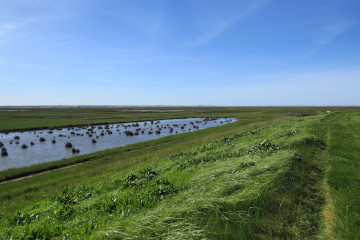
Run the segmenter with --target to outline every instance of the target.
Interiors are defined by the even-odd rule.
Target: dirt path
[[[71,165],[67,166],[45,171],[44,172],[36,173],[22,177],[17,178],[1,182],[0,183],[1,184],[3,184],[16,181],[22,180],[28,178],[30,178],[36,175],[39,175],[54,171],[64,169],[73,167],[84,164],[85,163],[87,162],[82,162],[84,163],[78,163]]]

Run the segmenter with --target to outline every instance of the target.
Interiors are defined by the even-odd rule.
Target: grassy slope
[[[240,121],[219,127],[211,128],[199,131],[170,136],[147,142],[135,144],[92,154],[85,155],[84,159],[94,157],[93,161],[70,168],[60,169],[50,172],[35,175],[29,178],[22,179],[21,181],[13,181],[0,184],[0,211],[6,213],[13,213],[32,202],[61,190],[66,186],[72,186],[78,183],[88,184],[109,179],[141,167],[150,166],[174,152],[181,151],[186,151],[203,143],[207,143],[215,139],[233,134],[251,125],[258,124],[259,119],[254,120]],[[27,172],[28,168],[23,169],[1,172],[0,177],[6,177],[8,173],[10,177],[15,174]],[[38,169],[38,165],[30,168],[30,171]],[[269,121],[279,121],[278,120],[266,120]],[[72,162],[74,158],[68,160]]]
[[[324,149],[319,136],[314,138],[311,134],[322,134],[319,122],[324,116],[317,116],[269,125],[249,131],[240,131],[239,127],[233,129],[232,138],[224,138],[219,141],[208,141],[197,147],[187,147],[193,151],[172,156],[167,159],[162,155],[152,169],[157,173],[153,179],[144,177],[138,171],[135,179],[126,176],[127,171],[113,171],[105,176],[79,176],[89,188],[73,187],[68,191],[58,192],[64,185],[59,184],[60,189],[48,195],[57,194],[57,198],[46,197],[22,210],[23,215],[7,213],[11,221],[3,220],[3,236],[14,235],[19,238],[28,236],[45,237],[68,234],[73,237],[114,238],[148,239],[152,238],[183,239],[239,239],[244,238],[271,239],[282,239],[286,238],[299,239],[312,238],[318,232],[323,199],[320,192],[324,167],[313,158]],[[90,166],[88,170],[82,169],[83,165],[69,169],[65,172],[70,176],[69,182],[75,181],[71,177],[76,175],[76,169],[81,173],[91,170],[95,161],[85,164]],[[99,174],[106,172],[97,165],[96,169]],[[183,146],[175,151],[184,150]],[[168,179],[170,183],[159,179]],[[63,181],[57,177],[56,182]],[[4,184],[9,186],[15,183]]]

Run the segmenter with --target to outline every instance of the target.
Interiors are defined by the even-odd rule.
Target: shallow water
[[[129,123],[114,124],[90,126],[86,127],[64,128],[53,130],[41,130],[21,132],[3,133],[0,134],[0,142],[2,142],[7,150],[9,156],[0,156],[0,171],[12,168],[16,168],[23,167],[45,162],[49,162],[84,154],[92,153],[98,151],[122,146],[159,138],[166,136],[188,132],[226,124],[236,120],[232,118],[207,119],[201,118],[190,118],[188,119],[178,119]],[[72,143],[72,148],[65,147],[66,142]],[[133,136],[126,135],[126,131],[133,132]],[[79,149],[80,153],[73,153],[72,149]],[[28,147],[24,149],[21,147],[24,143]],[[40,142],[40,138],[45,138],[44,142]],[[19,139],[14,139],[17,135]],[[54,139],[56,143],[51,143]],[[35,145],[30,145],[32,141]],[[93,139],[97,142],[93,143]]]

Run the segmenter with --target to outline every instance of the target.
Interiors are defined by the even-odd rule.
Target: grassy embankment
[[[185,239],[312,239],[318,236],[337,239],[357,239],[359,198],[357,192],[359,179],[356,173],[360,169],[356,159],[359,154],[358,142],[359,138],[359,113],[341,113],[330,115],[319,115],[249,128],[250,122],[244,123],[240,122],[212,129],[160,139],[131,150],[105,155],[95,161],[67,169],[62,169],[21,180],[0,185],[0,198],[4,215],[0,221],[2,238],[13,236],[18,238],[67,236],[76,238]],[[344,138],[351,138],[343,147]],[[336,156],[342,157],[343,162],[336,160]],[[348,171],[355,173],[348,178]],[[340,216],[346,208],[345,217]]]

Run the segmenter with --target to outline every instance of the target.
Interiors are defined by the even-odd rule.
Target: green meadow
[[[248,108],[223,107],[219,108],[189,107],[173,108],[55,108],[22,109],[26,111],[0,112],[0,132],[10,131],[121,122],[197,117],[236,117],[238,121],[225,125],[177,135],[103,151],[54,162],[0,172],[0,239],[340,239],[360,239],[360,112],[358,108]]]

